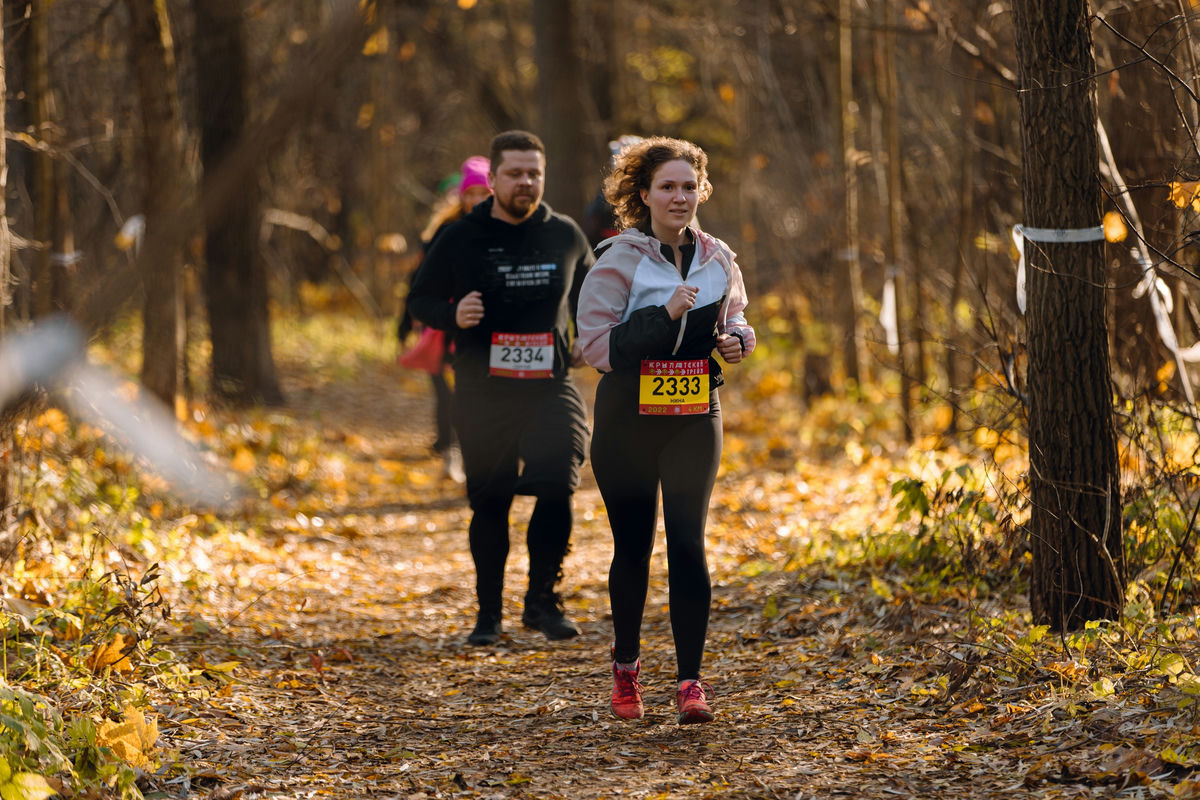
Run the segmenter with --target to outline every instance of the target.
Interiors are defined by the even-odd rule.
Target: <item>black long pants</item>
[[[460,440],[469,502],[473,513],[469,528],[470,548],[476,570],[476,587],[480,611],[498,616],[501,610],[505,564],[509,551],[509,512],[515,494],[531,495],[537,498],[526,533],[530,565],[528,597],[545,599],[554,593],[567,552],[572,524],[571,497],[580,480],[580,471],[587,449],[588,432],[585,406],[572,380],[557,380],[492,382],[483,387],[458,387],[454,393],[455,428]]]
[[[443,370],[431,374],[431,382],[434,393],[435,403],[434,421],[436,438],[432,446],[433,450],[439,453],[444,453],[453,446],[455,439],[452,426],[452,392]]]
[[[609,593],[613,620],[616,660],[630,664],[640,656],[640,632],[648,589],[650,563],[654,544],[659,492],[661,486],[668,567],[670,616],[679,680],[699,678],[709,618],[711,591],[704,541],[708,506],[719,465],[722,437],[719,397],[715,388],[711,393],[708,414],[684,416],[643,416],[638,413],[636,377],[609,373],[602,378],[597,390],[590,461],[609,516],[615,548],[609,574]]]

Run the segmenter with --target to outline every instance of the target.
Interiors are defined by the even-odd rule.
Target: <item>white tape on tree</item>
[[[1034,228],[1018,224],[1013,226],[1012,236],[1019,254],[1016,291],[1018,307],[1022,314],[1026,312],[1027,299],[1026,292],[1024,240],[1046,243],[1075,243],[1101,241],[1105,238],[1103,225],[1087,228],[1063,229]]]
[[[896,269],[893,265],[888,267],[884,284],[879,318],[880,324],[884,328],[888,350],[894,355],[899,354],[899,340],[898,317],[895,286],[896,280]]]

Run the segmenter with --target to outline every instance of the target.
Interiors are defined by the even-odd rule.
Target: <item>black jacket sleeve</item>
[[[609,335],[609,363],[614,370],[626,371],[638,368],[642,359],[671,351],[679,332],[680,321],[671,319],[665,306],[651,306],[635,310],[628,320],[612,328]]]
[[[407,302],[407,309],[415,319],[435,328],[452,331],[456,329],[455,318],[456,302],[452,269],[454,262],[453,247],[449,237],[437,237],[414,275]]]

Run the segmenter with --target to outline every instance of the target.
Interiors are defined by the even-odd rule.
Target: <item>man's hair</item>
[[[499,133],[492,139],[490,151],[490,169],[494,174],[504,151],[536,151],[545,156],[546,151],[542,140],[533,133],[522,130],[511,130]]]

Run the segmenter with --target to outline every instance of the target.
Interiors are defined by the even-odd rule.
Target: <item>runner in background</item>
[[[712,595],[704,542],[708,506],[720,460],[722,433],[718,387],[724,382],[714,351],[728,363],[738,363],[755,348],[755,335],[742,314],[747,302],[741,273],[728,246],[692,225],[696,208],[711,195],[705,151],[688,141],[654,136],[623,148],[604,186],[623,232],[601,245],[602,253],[584,282],[579,305],[579,334],[586,361],[604,373],[597,388],[591,458],[593,471],[607,510],[615,546],[608,581],[613,623],[611,711],[619,718],[640,719],[644,712],[640,680],[640,639],[655,533],[658,493],[661,486],[669,573],[669,604],[677,667],[677,711],[680,724],[712,721],[711,688],[700,679]]]
[[[403,365],[423,369],[429,373],[435,398],[435,439],[431,447],[444,461],[446,475],[460,484],[465,480],[461,456],[453,429],[451,414],[452,393],[445,371],[449,364],[449,352],[443,335],[431,338],[437,329],[423,330],[424,326],[414,321],[406,302],[398,327],[398,338],[402,347],[412,332],[418,333],[418,340],[413,348],[399,356],[398,361]],[[464,161],[453,187],[434,209],[429,221],[421,234],[422,252],[426,256],[433,241],[453,223],[462,217],[491,194],[488,178],[488,159],[483,156],[472,156]]]
[[[494,194],[436,238],[414,280],[408,304],[415,318],[452,334],[455,348],[454,425],[460,439],[472,516],[468,537],[476,571],[478,617],[468,643],[490,646],[501,638],[504,570],[509,548],[509,512],[515,493],[537,497],[526,534],[530,566],[522,623],[556,640],[578,635],[580,629],[566,616],[557,589],[572,527],[572,494],[578,486],[588,438],[586,407],[567,370],[583,360],[570,344],[579,290],[594,257],[578,224],[541,203],[547,157],[541,139],[526,131],[507,131],[492,139],[489,179]]]
[[[603,240],[620,232],[613,207],[605,197],[603,182],[596,194],[585,209],[581,226],[593,249]],[[617,156],[623,148],[642,140],[640,136],[624,135],[608,142],[610,154],[609,170],[615,165]]]

